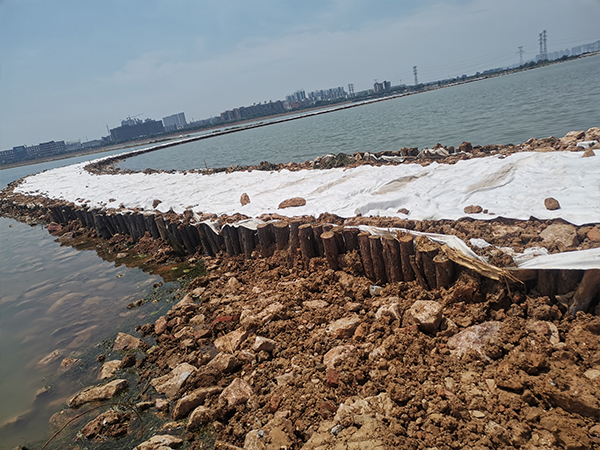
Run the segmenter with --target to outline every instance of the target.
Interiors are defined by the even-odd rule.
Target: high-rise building
[[[182,111],[181,113],[171,115],[163,118],[162,120],[164,127],[166,131],[172,131],[184,128],[187,124],[185,117],[185,115]]]

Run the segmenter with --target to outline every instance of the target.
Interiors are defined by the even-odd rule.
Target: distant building
[[[221,120],[225,122],[243,120],[268,116],[283,113],[286,111],[284,107],[284,102],[280,101],[273,102],[269,101],[270,102],[261,103],[246,107],[241,107],[221,113]]]
[[[299,90],[290,95],[286,96],[286,101],[289,103],[300,103],[304,100],[306,99],[306,94],[304,90]]]
[[[185,128],[187,124],[184,112],[172,115],[163,118],[162,121],[166,132],[167,131],[174,131],[180,129]]]
[[[382,83],[374,83],[374,85],[373,92],[377,94],[386,92],[390,91],[391,87],[391,82],[387,81],[383,81]]]
[[[162,121],[157,121],[149,119],[142,121],[138,119],[128,119],[121,122],[121,126],[110,130],[111,138],[114,141],[124,141],[146,136],[149,136],[162,133],[165,131]]]
[[[319,90],[313,91],[308,94],[308,98],[313,101],[320,101],[335,100],[341,98],[346,98],[347,94],[343,87],[335,87],[337,88],[332,88],[325,90]]]

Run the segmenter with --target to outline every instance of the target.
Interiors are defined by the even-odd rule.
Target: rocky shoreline
[[[130,436],[141,449],[167,448],[268,449],[369,449],[600,448],[600,319],[597,270],[518,271],[506,247],[517,253],[541,246],[550,254],[600,248],[599,223],[574,226],[559,219],[521,221],[498,218],[493,220],[417,221],[395,218],[339,217],[328,215],[290,219],[275,214],[261,217],[266,224],[274,218],[287,224],[288,237],[281,246],[273,230],[262,240],[257,228],[253,248],[243,248],[228,231],[211,251],[210,238],[199,233],[196,247],[186,226],[197,227],[193,217],[161,213],[166,232],[154,237],[141,210],[130,214],[139,225],[128,235],[113,231],[102,236],[102,220],[113,212],[92,211],[92,220],[77,207],[45,198],[14,194],[15,182],[0,197],[0,213],[31,223],[50,222],[49,231],[67,246],[76,240],[103,237],[115,259],[144,254],[156,264],[204,261],[205,273],[187,284],[185,295],[167,314],[150,323],[139,323],[138,337],[120,333],[110,350],[100,357],[96,367],[102,382],[75,394],[51,422],[60,426],[86,405],[126,399],[129,409],[119,406],[78,424],[79,437],[68,446],[76,449]],[[391,237],[397,243],[407,234],[414,249],[413,279],[394,279],[392,262],[384,258],[383,273],[369,272],[365,252],[346,230],[362,225],[407,230]],[[457,236],[501,274],[513,267],[511,276],[493,276],[476,264],[451,259],[452,274],[445,279],[439,272],[432,280],[427,271],[428,258],[446,254],[443,246],[414,236],[422,232]],[[529,141],[518,148],[471,149],[455,155],[439,153],[442,162],[510,151],[585,151],[579,144],[599,129],[554,139]],[[591,279],[590,303],[576,311],[572,307],[586,276]],[[382,155],[353,157],[350,164],[394,164]],[[248,217],[207,215],[201,219],[216,219],[223,229]],[[312,253],[301,245],[299,227],[311,231]],[[161,424],[137,437],[139,420],[131,408],[139,413],[143,423]],[[369,255],[374,258],[385,242],[382,236],[372,239]],[[435,152],[414,161],[425,165],[437,158]],[[325,248],[327,238],[336,243],[335,258]],[[318,168],[318,161],[297,166]],[[490,246],[476,246],[477,239],[484,239]]]

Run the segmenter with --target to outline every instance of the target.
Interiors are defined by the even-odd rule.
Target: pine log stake
[[[429,288],[423,274],[422,268],[419,265],[416,258],[416,254],[415,256],[414,254],[409,256],[409,259],[410,263],[413,273],[417,280],[419,284],[422,288],[427,290]]]
[[[189,223],[185,225],[186,229],[186,231],[192,242],[196,251],[200,250],[203,254],[206,254],[206,251],[205,251],[197,228],[191,223]]]
[[[538,270],[538,279],[536,288],[540,295],[549,297],[553,299],[556,294],[557,289],[558,271],[554,270]]]
[[[201,223],[201,228],[204,232],[210,244],[211,251],[215,256],[219,254],[224,245],[224,241],[223,241],[221,236],[214,231],[212,227],[205,223]]]
[[[209,241],[205,231],[202,226],[203,225],[199,223],[194,225],[194,227],[197,231],[203,250],[204,254],[208,256],[215,256],[211,248],[211,245]]]
[[[335,271],[339,270],[338,257],[339,256],[337,244],[335,239],[335,235],[332,231],[328,231],[321,234],[321,239],[323,243],[324,251],[326,259],[330,268]]]
[[[401,265],[403,276],[404,281],[413,281],[415,277],[414,271],[411,264],[410,256],[415,255],[413,238],[410,234],[406,234],[403,236],[399,236],[398,239],[400,248],[401,258]]]
[[[111,235],[106,227],[104,222],[104,218],[99,214],[98,213],[94,213],[94,219],[95,229],[98,235],[102,237],[104,239],[110,239]]]
[[[266,258],[272,256],[274,251],[275,247],[274,235],[272,225],[271,223],[265,223],[257,225],[257,230],[259,245],[259,249],[262,256]]]
[[[586,271],[573,297],[572,305],[569,308],[569,312],[574,316],[579,311],[587,312],[591,305],[592,301],[598,293],[600,288],[600,269],[592,269]]]
[[[575,291],[581,281],[585,271],[577,270],[559,270],[557,276],[557,289],[556,294],[561,295],[565,294],[572,291]]]
[[[163,240],[168,241],[166,227],[162,216],[160,215],[155,215],[154,218],[160,236]]]
[[[287,259],[287,265],[288,269],[292,269],[294,267],[299,247],[299,227],[304,222],[300,219],[293,219],[290,223],[288,254]]]
[[[235,256],[241,254],[241,248],[239,240],[239,236],[235,227],[231,224],[225,224],[221,230],[221,234],[223,237],[227,254],[230,256]]]
[[[378,284],[384,284],[387,280],[385,264],[383,257],[383,246],[379,236],[369,235],[369,241],[371,256],[375,278],[375,282]]]
[[[290,229],[289,225],[287,221],[281,221],[273,223],[273,230],[276,247],[276,250],[280,251],[285,249],[288,244],[290,236]]]
[[[360,232],[358,228],[349,228],[345,227],[343,230],[343,238],[346,252],[350,252],[354,250],[358,250],[359,246],[358,245],[358,236],[359,232]]]
[[[435,265],[433,261],[439,250],[439,245],[435,244],[428,238],[424,236],[418,236],[415,240],[418,259],[423,270],[427,283],[432,290],[437,288],[436,272]]]
[[[140,238],[144,237],[147,230],[144,218],[142,214],[138,212],[134,213],[134,218],[137,224],[138,230],[139,230]]]
[[[179,231],[178,227],[180,223],[177,219],[172,219],[167,225],[167,229],[171,234],[173,238],[173,242],[171,244],[176,252],[182,256],[184,256],[187,252],[187,247],[185,246],[183,238]]]
[[[435,266],[436,276],[437,288],[443,288],[447,289],[451,286],[453,282],[454,272],[454,263],[443,254],[441,253],[434,257],[433,261]]]
[[[397,283],[404,280],[401,267],[401,257],[399,244],[396,238],[392,234],[387,234],[382,237],[383,247],[383,255],[387,278],[390,283]]]
[[[309,263],[312,258],[317,256],[317,251],[315,242],[315,238],[312,226],[309,224],[305,224],[300,226],[298,230],[299,234],[299,244],[301,252],[303,262],[306,269],[310,268],[309,267]]]
[[[238,229],[240,241],[241,249],[244,254],[247,258],[251,257],[252,253],[256,246],[256,242],[257,238],[256,235],[256,231],[245,227],[241,225]]]
[[[177,224],[177,231],[183,242],[185,248],[188,254],[193,255],[195,252],[196,248],[189,235],[187,232],[187,227],[184,223]]]
[[[320,257],[324,256],[324,248],[322,240],[321,241],[321,236],[323,232],[323,225],[319,224],[315,225],[313,225],[312,229],[313,227],[314,240],[316,244],[316,248],[317,252]]]
[[[370,233],[366,232],[360,232],[357,237],[361,259],[365,276],[371,280],[375,280],[375,274],[373,266],[373,261],[371,256],[371,252],[369,240]]]
[[[157,239],[160,238],[160,235],[154,219],[154,214],[150,213],[146,213],[145,215],[144,213],[144,219],[146,223],[146,228],[150,233],[153,239]]]
[[[328,230],[334,233],[334,238],[338,252],[338,254],[342,254],[346,252],[345,243],[344,244],[343,233],[344,227],[340,226],[335,226]]]

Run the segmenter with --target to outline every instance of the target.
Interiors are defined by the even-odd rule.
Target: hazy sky
[[[183,111],[189,121],[211,117],[234,107],[283,98],[299,88],[307,91],[354,84],[356,91],[371,88],[374,80],[413,84],[412,67],[417,64],[420,82],[458,76],[518,62],[517,46],[523,46],[527,60],[538,53],[538,34],[546,28],[549,52],[600,40],[600,0],[195,0],[113,0],[91,1],[63,0],[0,0],[0,149],[52,140],[95,139],[108,134],[106,127],[115,128],[126,116],[157,119]]]

